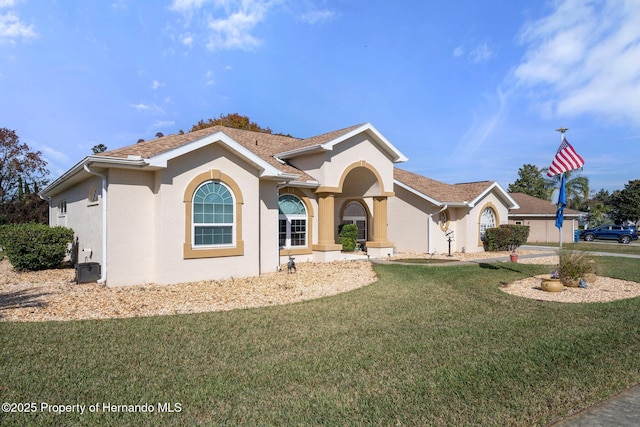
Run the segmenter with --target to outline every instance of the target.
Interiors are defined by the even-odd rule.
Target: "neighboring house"
[[[342,258],[337,232],[340,224],[355,223],[359,230],[358,239],[371,257],[383,257],[397,250],[444,251],[442,233],[430,234],[444,213],[448,216],[442,228],[456,231],[455,248],[470,251],[482,250],[480,238],[481,228],[506,222],[507,210],[517,206],[496,183],[448,185],[422,178],[434,184],[434,194],[412,182],[417,175],[395,169],[394,165],[408,159],[371,124],[362,124],[306,139],[254,132],[217,126],[181,135],[172,135],[85,157],[40,193],[50,201],[50,224],[72,227],[78,238],[80,262],[100,262],[102,275],[101,280],[111,286],[150,283],[160,284],[252,276],[275,270],[292,255],[299,261],[329,261]],[[450,198],[439,191],[454,191]]]
[[[393,220],[389,222],[389,239],[395,241],[398,249],[417,252],[438,253],[449,253],[449,238],[451,238],[451,252],[475,252],[484,250],[483,245],[484,233],[486,229],[507,223],[508,210],[517,208],[518,204],[495,182],[486,181],[456,184],[447,184],[410,172],[396,168],[394,172],[395,184],[394,188],[396,197],[389,200],[389,215]]]
[[[528,242],[533,243],[558,243],[560,238],[559,229],[555,226],[557,207],[555,203],[522,193],[510,193],[511,197],[516,201],[520,208],[516,210],[512,208],[509,212],[509,224],[515,224],[526,225],[530,227]],[[574,237],[574,233],[578,228],[578,222],[583,213],[572,209],[564,208],[564,218],[562,230],[562,238],[563,242],[573,242]]]

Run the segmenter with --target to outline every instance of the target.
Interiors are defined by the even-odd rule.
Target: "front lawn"
[[[640,245],[636,244],[637,240],[632,244],[624,244],[613,241],[607,241],[587,242],[581,241],[577,243],[569,242],[563,243],[563,248],[566,249],[581,251],[596,253],[596,252],[607,253],[612,253],[634,255],[640,255]],[[538,246],[546,246],[558,248],[559,247],[558,243],[531,243],[531,245]]]
[[[1,425],[366,425],[546,425],[614,394],[640,380],[640,298],[607,303],[571,304],[541,302],[508,295],[499,290],[501,284],[548,271],[541,266],[505,263],[460,266],[378,265],[379,281],[367,287],[332,297],[284,306],[203,314],[115,320],[33,323],[0,323],[0,400],[16,404],[9,409],[35,408],[35,413],[0,413]],[[629,280],[639,280],[640,264],[636,260],[602,258],[603,274]],[[83,404],[85,413],[55,414],[48,405],[81,405],[64,409],[79,410]]]

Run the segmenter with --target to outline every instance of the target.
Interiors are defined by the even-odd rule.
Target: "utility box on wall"
[[[99,263],[93,262],[83,263],[76,264],[76,280],[77,284],[95,282],[100,279],[101,275],[101,267]]]

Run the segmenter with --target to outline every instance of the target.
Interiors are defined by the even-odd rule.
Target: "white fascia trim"
[[[446,204],[442,202],[432,198],[429,196],[401,182],[396,179],[392,180],[396,186],[397,185],[402,188],[412,193],[434,205],[440,207]]]
[[[319,182],[317,181],[294,181],[296,180],[289,182],[286,184],[288,186],[304,188],[315,188],[319,187]]]
[[[308,153],[323,151],[332,151],[334,146],[365,131],[371,132],[378,140],[383,147],[393,158],[394,163],[405,162],[409,159],[405,156],[386,138],[370,123],[367,123],[339,137],[321,144],[283,152],[275,155],[276,158],[289,158]]]
[[[469,203],[469,207],[473,207],[482,199],[495,188],[507,201],[510,204],[507,209],[519,209],[519,205],[517,203],[497,182],[493,182],[493,183],[472,201]]]
[[[280,161],[286,163],[281,159],[286,159],[294,157],[305,154],[316,152],[326,151],[322,145],[315,145],[311,146],[288,151],[275,154],[274,157]]]
[[[71,177],[80,172],[84,171],[84,166],[90,156],[83,159],[77,163],[65,172],[59,177],[44,188],[40,192],[41,195],[45,196],[49,193],[56,187]]]
[[[281,177],[285,174],[231,138],[222,131],[218,131],[203,138],[191,142],[148,159],[150,166],[166,168],[168,161],[175,158],[211,144],[219,142],[251,163],[261,170],[260,177]]]
[[[98,167],[104,167],[117,166],[127,168],[141,168],[147,166],[148,164],[143,158],[120,158],[101,156],[87,156],[73,166],[54,181],[45,187],[40,193],[40,194],[45,196],[66,181],[79,173],[86,173],[85,166],[94,165]]]

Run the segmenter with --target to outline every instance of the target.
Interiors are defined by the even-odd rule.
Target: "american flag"
[[[551,177],[557,174],[580,168],[585,164],[584,159],[576,153],[574,149],[563,136],[561,144],[553,160],[551,165],[548,169],[547,175]]]

